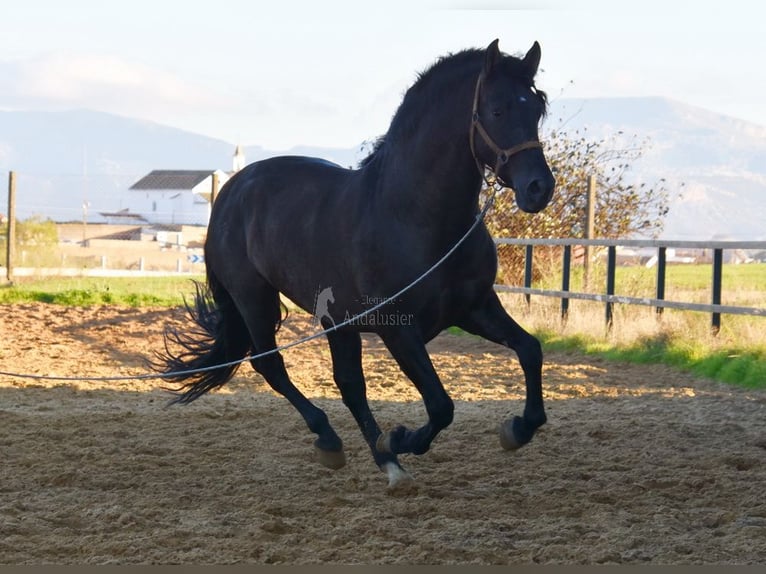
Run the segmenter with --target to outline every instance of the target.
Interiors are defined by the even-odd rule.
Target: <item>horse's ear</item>
[[[539,44],[536,40],[533,45],[522,60],[523,65],[527,75],[532,80],[537,73],[541,57],[541,49]]]
[[[488,75],[494,67],[497,62],[500,58],[499,39],[495,39],[487,48],[485,53],[484,76]]]

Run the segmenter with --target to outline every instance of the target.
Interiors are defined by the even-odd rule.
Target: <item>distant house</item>
[[[213,175],[217,173],[219,190],[231,175],[221,170],[154,170],[135,183],[129,188],[133,195],[130,201],[131,207],[130,212],[139,215],[150,224],[168,224],[207,225],[210,214],[210,201],[213,185]]]
[[[219,191],[230,177],[245,166],[245,157],[241,146],[237,144],[232,160],[232,171],[228,172],[219,169],[213,170],[154,170],[133,184],[129,189],[130,195],[129,208],[116,212],[100,214],[109,220],[124,222],[142,222],[154,225],[190,225],[207,226],[210,214],[214,177],[216,174]]]

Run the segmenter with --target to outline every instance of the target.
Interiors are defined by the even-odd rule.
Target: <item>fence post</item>
[[[571,253],[571,245],[565,245],[563,255],[562,282],[562,291],[568,292],[570,288]],[[568,316],[569,298],[565,297],[562,297],[561,302],[561,320],[565,323]]]
[[[587,188],[586,217],[584,229],[585,239],[595,239],[595,213],[596,191],[596,178],[593,174],[588,177]],[[592,246],[584,245],[584,290],[589,292],[591,283]]]
[[[616,254],[616,245],[609,245],[608,248],[607,269],[606,288],[606,296],[613,296],[615,292]],[[611,330],[613,323],[613,308],[614,304],[610,301],[606,301],[605,316],[607,330]]]
[[[6,242],[6,278],[8,283],[13,282],[13,268],[15,256],[16,217],[16,175],[14,171],[10,171],[8,182],[8,222]]]
[[[656,299],[662,301],[665,297],[666,269],[667,264],[666,253],[666,247],[659,247],[658,250],[656,285]],[[656,316],[659,320],[664,312],[664,307],[660,306],[656,306]]]
[[[525,251],[525,261],[524,284],[524,288],[531,288],[532,284],[533,268],[533,245],[527,244]],[[531,302],[531,295],[526,292],[525,297],[526,302],[529,308]]]
[[[713,250],[713,266],[712,289],[712,305],[721,305],[722,279],[723,250],[720,247]],[[717,335],[720,330],[721,320],[721,316],[720,312],[713,312],[711,319],[711,327],[713,335]]]

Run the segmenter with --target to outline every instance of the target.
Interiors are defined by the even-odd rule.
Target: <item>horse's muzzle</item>
[[[525,185],[515,189],[515,193],[516,203],[522,211],[529,213],[537,213],[543,210],[549,203],[552,198],[555,187],[555,179],[550,172],[543,176],[531,180]]]

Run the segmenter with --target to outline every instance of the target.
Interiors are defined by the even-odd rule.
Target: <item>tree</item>
[[[25,257],[28,264],[33,265],[39,265],[56,261],[55,250],[58,243],[58,234],[55,223],[48,219],[44,220],[37,215],[23,221],[17,221],[15,246],[17,251],[17,256]],[[0,264],[6,265],[6,247],[8,228],[7,222],[0,226]]]
[[[597,185],[594,228],[598,238],[617,238],[637,235],[646,236],[657,236],[663,227],[663,219],[668,211],[668,193],[663,179],[651,184],[630,177],[631,165],[640,158],[649,144],[648,139],[640,140],[635,136],[628,138],[621,132],[609,137],[595,140],[587,138],[585,130],[571,133],[562,130],[553,132],[545,138],[546,157],[557,181],[556,190],[549,206],[538,214],[523,213],[515,204],[512,190],[505,188],[497,192],[494,207],[486,216],[486,224],[494,237],[535,238],[584,237],[587,206],[587,182],[590,175],[596,176]],[[500,264],[498,280],[518,281],[523,268],[523,254],[521,249],[501,248],[499,252]],[[555,258],[555,252],[549,249],[547,256]],[[547,250],[536,249],[543,256]]]

